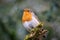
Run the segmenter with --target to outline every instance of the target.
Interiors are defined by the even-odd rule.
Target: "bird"
[[[24,27],[25,27],[27,31],[29,31],[34,28],[41,23],[40,22],[40,21],[35,13],[29,8],[25,8],[23,11],[22,19],[22,23]]]

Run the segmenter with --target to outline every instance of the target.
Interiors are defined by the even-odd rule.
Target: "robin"
[[[33,11],[30,10],[32,9],[25,8],[23,12],[22,21],[24,27],[29,31],[33,28],[34,28],[39,24],[39,20],[37,16],[35,15]]]

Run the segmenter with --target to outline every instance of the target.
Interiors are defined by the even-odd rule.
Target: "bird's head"
[[[26,12],[30,12],[30,9],[26,8],[23,10]]]

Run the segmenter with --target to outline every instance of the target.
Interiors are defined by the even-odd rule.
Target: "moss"
[[[26,35],[25,39],[23,40],[38,40],[42,39],[44,35],[47,31],[48,30],[42,30],[42,24],[40,24],[35,28],[33,28],[30,32],[30,34]]]

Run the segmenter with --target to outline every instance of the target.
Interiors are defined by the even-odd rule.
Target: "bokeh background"
[[[25,37],[28,33],[24,27],[23,27],[21,19],[23,14],[23,10],[24,8],[28,8],[32,9],[34,13],[38,16],[39,20],[44,23],[44,28],[48,30],[48,34],[46,38],[43,40],[60,40],[60,0],[0,0],[0,40],[24,40]]]

